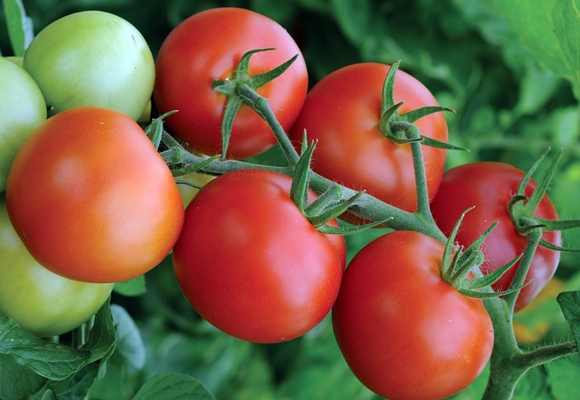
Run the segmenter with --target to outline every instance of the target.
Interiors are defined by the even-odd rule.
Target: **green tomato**
[[[17,56],[8,56],[4,58],[10,61],[11,61],[20,67],[23,68],[23,57]]]
[[[11,164],[17,152],[30,133],[46,119],[47,115],[46,105],[42,93],[30,75],[14,61],[0,57],[0,178],[0,192],[5,191],[7,177]]]
[[[111,294],[114,284],[102,284],[78,282],[64,278],[49,271],[36,262],[28,252],[10,223],[6,207],[5,194],[0,194],[0,313],[10,317],[16,321],[22,329],[26,330],[40,337],[48,337],[62,334],[79,326],[97,312]]]
[[[43,93],[51,115],[67,109],[79,106],[98,106],[115,109],[136,120],[141,116],[151,97],[155,78],[155,66],[153,56],[146,41],[138,30],[126,20],[113,14],[100,11],[85,11],[67,15],[53,22],[39,32],[29,45],[24,57],[24,67],[37,82]]]

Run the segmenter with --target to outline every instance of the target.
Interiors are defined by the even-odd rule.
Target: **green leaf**
[[[580,3],[576,0],[556,0],[556,2],[553,13],[554,28],[555,34],[560,44],[563,54],[564,60],[571,74],[568,78],[571,80],[576,98],[580,101]]]
[[[128,281],[120,282],[116,283],[114,287],[115,292],[124,296],[130,297],[141,296],[147,292],[146,285],[145,277],[146,276],[142,275]]]
[[[142,369],[145,363],[145,347],[140,332],[132,318],[124,308],[118,305],[114,304],[110,306],[114,323],[117,327],[117,343],[115,351],[112,356],[120,358],[123,364],[136,369]]]
[[[553,17],[556,0],[493,0],[494,7],[498,13],[506,18],[511,28],[515,33],[520,41],[530,52],[535,59],[545,68],[560,76],[570,79],[573,74],[568,65],[565,61],[565,57],[560,44],[560,41],[556,35]]]
[[[546,366],[548,378],[548,382],[550,386],[553,397],[559,400],[573,400],[578,399],[578,378],[580,375],[580,358],[577,354],[570,357],[559,359],[549,363]]]
[[[76,374],[70,381],[65,390],[58,392],[58,396],[54,398],[60,400],[71,400],[84,399],[92,385],[93,385],[98,374],[99,368],[98,363],[92,363],[87,365]],[[47,394],[54,392],[51,390],[47,390]],[[51,399],[53,397],[47,397]]]
[[[32,40],[34,35],[33,28],[33,22],[26,14],[24,6],[21,0],[3,0],[4,10],[11,45],[15,56],[23,57],[28,46]]]
[[[559,304],[566,319],[570,325],[574,338],[578,346],[580,347],[580,291],[571,291],[569,292],[562,292],[557,296],[557,300]]]
[[[113,324],[113,321],[108,300],[95,315],[94,324],[91,330],[90,329],[88,340],[81,348],[81,350],[85,350],[90,352],[90,363],[101,359],[101,368],[100,375],[103,374],[107,359],[111,356],[115,348],[117,339],[116,332],[116,328]]]
[[[0,315],[0,354],[8,355],[18,364],[28,368],[39,375],[52,380],[62,380],[71,376],[80,370],[83,366],[87,364],[90,358],[90,352],[83,350],[77,350],[39,338],[19,328],[17,324],[11,319],[3,315]]]
[[[37,392],[41,389],[46,381],[46,378],[42,377],[31,370],[23,366],[16,363],[9,355],[0,353],[0,399],[20,399]]]
[[[155,400],[159,399],[170,400],[215,400],[214,396],[205,388],[201,382],[185,374],[173,373],[164,373],[154,376],[147,380],[141,389],[137,393],[132,400]]]

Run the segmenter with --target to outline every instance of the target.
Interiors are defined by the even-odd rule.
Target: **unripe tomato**
[[[40,337],[48,337],[62,334],[76,328],[95,314],[108,298],[115,284],[101,284],[80,282],[64,278],[51,272],[42,266],[30,255],[10,223],[6,208],[5,196],[0,194],[0,313],[10,317],[16,321],[20,327]]]
[[[51,111],[51,115],[70,108],[89,105],[111,108],[124,113],[136,121],[141,116],[151,97],[155,76],[155,68],[153,56],[145,40],[139,31],[127,21],[115,15],[100,11],[85,11],[67,15],[55,21],[40,31],[30,44],[24,56],[24,67],[37,82]]]
[[[42,93],[30,75],[22,68],[17,65],[18,59],[10,60],[0,57],[0,193],[6,189],[6,182],[10,166],[18,150],[30,133],[46,119],[47,115],[46,106]]]

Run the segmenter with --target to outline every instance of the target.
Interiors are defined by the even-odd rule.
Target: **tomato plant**
[[[528,239],[517,231],[508,208],[508,204],[517,191],[518,185],[526,173],[508,164],[496,162],[477,162],[462,165],[454,168],[445,173],[438,193],[431,204],[432,211],[437,224],[446,234],[450,233],[461,214],[469,208],[474,207],[465,217],[457,237],[458,244],[465,245],[471,243],[495,222],[500,222],[485,240],[483,250],[486,261],[482,268],[484,273],[495,270],[523,253]],[[529,284],[521,290],[515,305],[515,310],[520,310],[533,300],[554,274],[560,258],[560,252],[540,246],[536,251],[526,278]],[[556,220],[558,215],[548,196],[544,195],[533,217]],[[499,291],[508,289],[517,270],[517,265],[509,270],[500,280],[493,285],[494,289]],[[562,242],[560,231],[544,231],[542,237],[546,241],[559,246]],[[526,187],[525,194],[529,197],[538,184],[530,180]]]
[[[153,55],[141,33],[127,21],[116,15],[101,11],[85,11],[67,15],[53,22],[36,35],[24,55],[24,66],[40,87],[52,114],[77,106],[98,106],[110,108],[123,112],[135,120],[139,118],[149,102],[154,85],[155,69]]]
[[[299,146],[305,129],[309,140],[317,141],[312,168],[321,175],[359,191],[364,190],[368,193],[396,207],[415,212],[417,205],[416,188],[411,148],[407,143],[401,144],[387,138],[385,129],[392,129],[381,125],[383,98],[382,88],[390,66],[378,63],[360,63],[344,67],[323,77],[309,92],[303,108],[291,131],[291,139]],[[404,102],[397,110],[402,114],[425,107],[438,105],[436,100],[426,87],[411,75],[398,70],[394,82],[394,103]],[[439,186],[446,157],[446,150],[423,146],[424,162],[429,198],[433,198]],[[443,142],[447,141],[447,125],[442,112],[421,117],[415,123],[422,135]],[[352,221],[356,219],[346,217]]]
[[[444,249],[443,244],[425,235],[409,231],[396,231],[377,238],[356,254],[346,270],[338,297],[332,312],[333,325],[336,339],[348,365],[363,384],[380,395],[392,399],[441,399],[460,391],[472,383],[482,371],[490,357],[493,345],[493,326],[481,300],[466,297],[441,278],[441,271]]]
[[[84,283],[64,278],[51,272],[36,262],[26,249],[10,223],[6,208],[5,196],[1,194],[0,200],[0,251],[2,255],[0,259],[0,313],[8,316],[15,320],[22,328],[41,337],[55,336],[70,331],[89,319],[105,303],[113,288],[113,284]]]
[[[175,275],[184,294],[192,305],[207,321],[230,335],[252,342],[278,342],[293,339],[309,331],[327,315],[336,298],[345,264],[346,251],[344,239],[341,235],[325,235],[318,232],[292,201],[289,195],[292,179],[287,176],[272,172],[257,170],[241,170],[224,174],[204,186],[186,209],[183,230],[173,250]]]
[[[34,81],[26,71],[17,65],[18,59],[12,62],[5,58],[0,57],[0,101],[0,145],[0,193],[6,189],[6,182],[10,166],[19,148],[32,131],[46,119],[47,114],[45,101],[40,90]]]
[[[120,112],[100,107],[79,107],[64,111],[50,118],[32,133],[17,155],[8,179],[7,204],[11,221],[30,253],[45,267],[58,274],[76,280],[92,282],[116,282],[133,278],[153,268],[169,253],[180,232],[183,221],[183,204],[171,173],[151,142],[138,124]]]
[[[173,133],[197,151],[209,155],[222,154],[222,121],[227,97],[212,90],[213,81],[231,78],[243,54],[256,49],[276,49],[253,54],[249,67],[250,75],[262,74],[277,67],[298,54],[298,58],[282,75],[260,87],[257,91],[267,99],[275,115],[284,129],[289,129],[302,107],[307,90],[308,78],[305,62],[298,47],[288,32],[276,22],[250,10],[225,7],[200,12],[184,20],[169,33],[159,51],[156,62],[157,77],[155,82],[154,97],[160,113],[176,110],[179,111],[166,119],[167,126]],[[247,105],[242,105],[234,120],[227,155],[231,158],[248,158],[264,151],[276,144],[276,139],[263,119]]]

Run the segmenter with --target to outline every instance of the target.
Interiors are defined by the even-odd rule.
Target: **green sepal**
[[[308,191],[310,180],[310,164],[315,147],[315,143],[313,142],[306,146],[297,163],[294,168],[292,183],[290,193],[290,197],[292,200],[303,214],[307,206],[308,195]]]
[[[527,285],[527,284],[532,281],[528,281],[528,282],[521,286],[516,288],[509,289],[505,291],[497,292],[492,291],[488,292],[475,291],[462,288],[457,288],[457,291],[465,296],[473,298],[482,299],[487,299],[496,297],[500,297],[516,292],[520,290]]]
[[[536,188],[533,192],[528,201],[524,205],[524,215],[532,216],[535,210],[536,210],[548,188],[551,181],[556,170],[557,164],[561,158],[562,150],[560,150],[554,158],[540,179]],[[523,188],[519,187],[517,193],[523,195],[524,186]],[[543,159],[547,153],[547,152],[535,163],[539,164]],[[528,181],[531,175],[528,175]],[[533,172],[537,166],[531,171]]]
[[[306,212],[305,215],[310,222],[318,229],[319,227],[323,226],[329,221],[338,217],[346,211],[364,192],[359,192],[347,199],[340,197],[339,201],[327,202],[327,196],[321,196],[312,203],[313,205],[308,211],[316,210],[318,212]],[[324,202],[323,206],[315,204],[317,202]],[[330,188],[327,192],[334,190]],[[338,186],[334,186],[339,190]]]
[[[484,241],[498,224],[497,222],[493,224],[469,246],[465,249],[459,248],[455,243],[455,239],[466,214],[475,207],[471,207],[462,213],[455,225],[449,237],[444,250],[441,267],[441,275],[444,280],[462,294],[469,297],[482,299],[502,296],[519,290],[527,284],[501,292],[496,292],[491,289],[491,285],[496,282],[511,268],[520,260],[521,255],[510,262],[484,276],[479,269],[484,262],[484,255],[480,248]],[[476,276],[472,279],[466,279],[471,271]],[[480,291],[478,290],[488,288],[489,290]]]
[[[249,63],[252,55],[259,52],[275,50],[275,48],[266,48],[247,51],[241,58],[234,72],[233,77],[221,80],[216,80],[212,82],[212,88],[217,92],[228,96],[222,121],[222,160],[225,160],[235,117],[240,108],[244,103],[244,99],[238,95],[238,85],[243,84],[248,86],[253,90],[258,89],[279,76],[287,70],[297,58],[298,54],[287,61],[273,69],[263,73],[254,76],[250,76],[249,71]]]
[[[565,252],[580,253],[580,249],[576,249],[563,246],[558,246],[551,243],[542,239],[540,239],[539,244],[541,246],[548,249],[556,251]]]
[[[320,233],[327,234],[332,234],[345,235],[356,234],[375,227],[386,224],[388,221],[394,219],[391,217],[384,220],[362,225],[358,225],[340,226],[336,227],[325,224],[321,226],[317,227],[317,229]]]
[[[497,282],[501,277],[521,259],[522,255],[519,255],[514,259],[501,267],[481,277],[472,279],[465,280],[462,287],[469,290],[480,289],[490,286]],[[524,284],[518,288],[514,289],[518,290],[525,286]]]
[[[466,148],[451,144],[451,143],[444,142],[428,137],[421,135],[421,140],[422,144],[430,147],[451,150],[463,151],[470,152],[470,150]]]
[[[172,169],[171,172],[174,177],[178,177],[190,174],[191,173],[196,172],[200,170],[220,157],[219,155],[215,155],[204,160],[198,163],[190,165],[184,168]]]
[[[405,144],[417,141],[421,141],[424,145],[432,147],[450,150],[458,150],[469,151],[467,149],[420,135],[419,131],[414,124],[418,119],[428,115],[440,112],[450,112],[455,113],[455,111],[446,107],[436,106],[428,106],[406,112],[407,113],[399,114],[398,110],[405,102],[394,103],[394,87],[396,74],[400,65],[400,60],[393,63],[390,68],[383,84],[382,93],[381,116],[379,123],[379,130],[387,137],[394,142],[400,144]],[[413,130],[413,132],[408,132],[408,130]]]
[[[162,115],[157,118],[154,118],[151,122],[144,130],[147,136],[151,141],[156,149],[158,149],[162,141],[163,133],[164,132],[163,127],[163,120],[168,116],[177,112],[177,110],[172,110]]]
[[[562,150],[559,151],[541,176],[532,194],[528,197],[524,192],[533,175],[542,163],[550,151],[549,147],[538,159],[526,173],[518,185],[517,194],[512,197],[507,205],[508,211],[515,228],[520,235],[528,237],[537,230],[540,230],[540,236],[543,231],[561,231],[580,227],[580,220],[550,220],[532,216],[533,215],[547,191],[556,170],[557,164],[562,156]],[[580,252],[580,249],[574,249],[554,244],[541,239],[540,238],[539,245],[554,251]]]
[[[456,111],[446,107],[438,106],[427,106],[412,110],[405,113],[399,115],[398,120],[405,121],[411,123],[415,122],[421,118],[428,115],[440,112],[447,112],[456,113]]]
[[[233,126],[234,121],[237,114],[243,103],[243,101],[240,97],[234,96],[230,96],[227,100],[222,121],[222,150],[221,148],[222,156],[222,160],[225,160]]]

